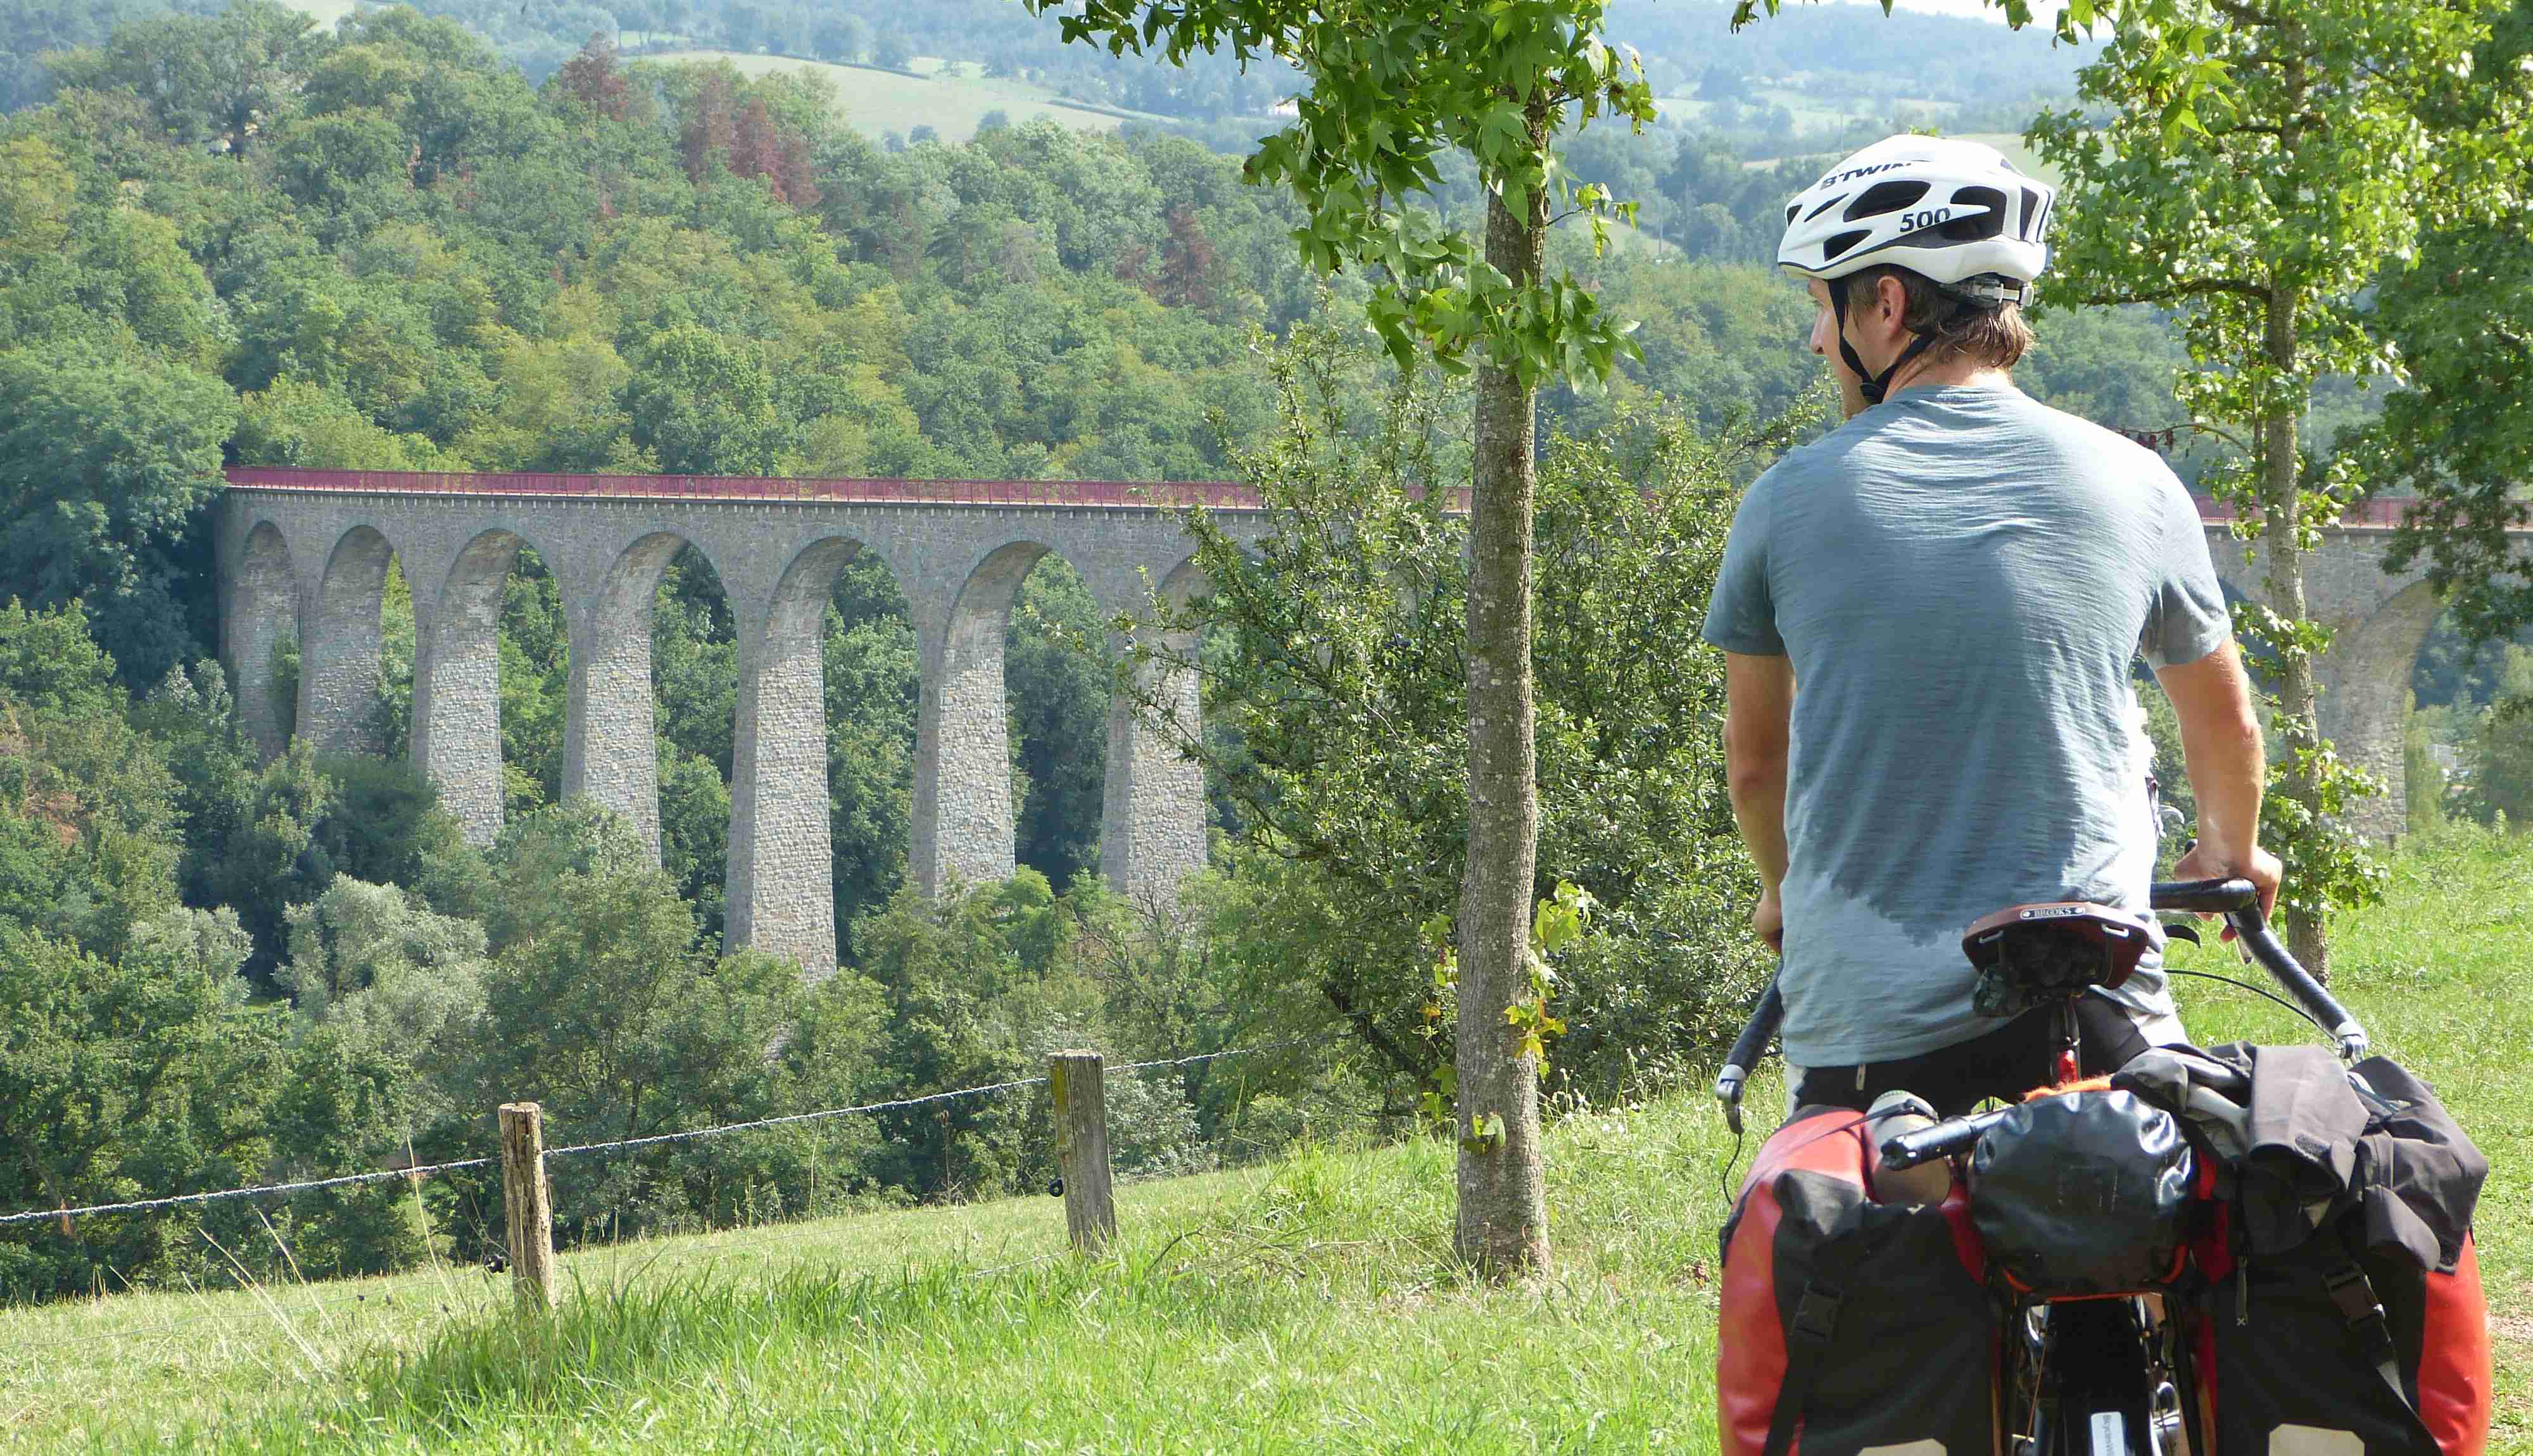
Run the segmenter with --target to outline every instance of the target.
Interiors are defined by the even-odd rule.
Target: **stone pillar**
[[[909,872],[923,895],[936,895],[954,878],[971,883],[1008,878],[1015,869],[1015,831],[1004,675],[1004,653],[1010,607],[1020,584],[1045,551],[1035,545],[1014,544],[992,553],[970,575],[943,626],[920,623],[922,672]]]
[[[1194,672],[1174,666],[1156,665],[1147,670],[1146,684],[1158,684],[1156,699],[1164,705],[1172,726],[1167,731],[1122,696],[1111,704],[1103,802],[1101,869],[1113,890],[1139,904],[1165,909],[1175,905],[1179,880],[1205,866],[1207,859],[1207,799],[1202,765],[1182,755],[1176,743],[1199,731],[1198,680]],[[1193,653],[1193,637],[1170,643],[1173,652]]]
[[[653,612],[660,577],[684,542],[675,535],[657,534],[641,538],[613,559],[585,565],[565,558],[549,559],[565,605],[569,662],[561,789],[565,799],[582,794],[623,816],[657,860],[660,853],[658,769],[651,664]]]
[[[321,753],[377,753],[381,745],[379,707],[382,602],[386,568],[393,553],[384,538],[369,526],[359,526],[347,533],[330,553],[302,639],[297,729]]]
[[[434,599],[416,591],[416,652],[410,746],[410,762],[438,787],[442,805],[458,819],[470,845],[487,846],[498,836],[502,822],[504,778],[500,730],[499,631],[506,582],[520,543],[517,536],[497,530],[478,537],[460,552]]]
[[[241,728],[265,763],[282,753],[289,737],[274,678],[276,660],[283,644],[298,638],[299,590],[282,535],[270,522],[256,523],[238,553],[234,573],[224,598],[222,627],[223,663],[234,697]]]
[[[2370,842],[2386,845],[2407,830],[2407,803],[2405,775],[2408,692],[2417,656],[2443,606],[2432,588],[2422,580],[2403,589],[2363,620],[2339,623],[2331,646],[2315,664],[2321,688],[2319,708],[2320,728],[2345,760],[2382,780],[2388,791],[2360,801],[2349,815],[2352,827]]]
[[[830,539],[812,546],[791,564],[769,603],[731,594],[739,641],[726,911],[726,941],[796,960],[812,979],[831,974],[837,963],[823,664],[823,618],[837,571],[856,549],[850,543]]]

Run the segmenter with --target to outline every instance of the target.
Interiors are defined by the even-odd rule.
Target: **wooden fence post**
[[[549,1313],[557,1304],[550,1192],[545,1174],[540,1104],[528,1102],[505,1104],[499,1109],[509,1258],[516,1297],[523,1310]]]
[[[1116,1233],[1104,1098],[1104,1061],[1100,1054],[1089,1050],[1051,1053],[1048,1066],[1059,1171],[1063,1186],[1068,1230],[1072,1244],[1081,1252],[1094,1254],[1104,1251]]]

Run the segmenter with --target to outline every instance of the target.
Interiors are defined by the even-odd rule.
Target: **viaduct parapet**
[[[285,747],[285,721],[323,752],[377,751],[382,604],[391,553],[411,589],[416,636],[409,754],[476,844],[490,843],[501,824],[498,628],[507,576],[521,545],[534,549],[559,587],[570,646],[562,789],[619,810],[659,852],[651,622],[657,584],[680,546],[693,545],[717,571],[736,627],[738,664],[726,903],[727,942],[795,958],[814,975],[836,965],[821,623],[838,571],[859,552],[878,554],[905,595],[918,644],[921,682],[909,872],[927,894],[949,881],[1008,877],[1016,864],[1003,662],[1009,612],[1022,579],[1050,552],[1074,565],[1106,617],[1147,611],[1155,592],[1182,600],[1201,585],[1176,507],[1203,501],[1236,537],[1254,537],[1265,522],[1254,494],[1225,485],[733,480],[662,477],[506,476],[234,469],[216,520],[223,652],[244,727],[267,759]],[[1206,856],[1203,774],[1121,700],[1109,713],[1102,871],[1122,894],[1165,901]],[[301,665],[293,715],[275,699],[275,653],[295,638]],[[1196,684],[1188,677],[1164,693],[1183,725],[1196,721]]]

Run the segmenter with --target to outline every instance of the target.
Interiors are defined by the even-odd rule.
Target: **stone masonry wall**
[[[2420,568],[2395,577],[2381,569],[2382,550],[2389,533],[2369,529],[2332,530],[2305,561],[2307,612],[2333,630],[2332,646],[2317,662],[2319,728],[2345,759],[2385,782],[2388,792],[2360,802],[2352,816],[2355,829],[2372,842],[2388,843],[2404,832],[2407,820],[2405,774],[2406,697],[2416,657],[2442,607]],[[2247,561],[2244,547],[2223,527],[2209,528],[2209,552],[2223,583],[2246,600],[2266,602],[2265,553]]]
[[[502,821],[503,772],[498,752],[487,755],[482,746],[499,743],[499,626],[507,577],[520,546],[517,536],[496,529],[485,533],[463,549],[431,613],[417,609],[410,759],[439,786],[442,804],[459,820],[469,844],[487,845],[497,837]]]
[[[277,699],[275,672],[282,643],[296,641],[300,589],[280,531],[267,522],[255,527],[252,537],[231,542],[224,531],[218,544],[221,563],[221,655],[231,678],[242,729],[266,761],[279,754],[286,745],[285,720]]]

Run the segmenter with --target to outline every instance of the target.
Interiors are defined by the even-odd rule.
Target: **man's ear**
[[[1900,278],[1885,273],[1876,280],[1876,303],[1891,327],[1898,328],[1904,324],[1908,307],[1907,288]]]

